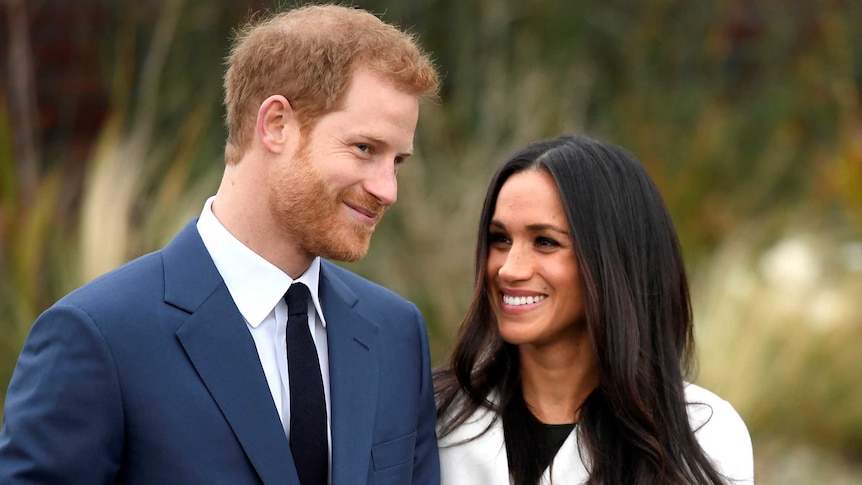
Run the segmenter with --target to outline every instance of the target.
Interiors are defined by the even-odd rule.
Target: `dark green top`
[[[523,400],[521,392],[514,392],[502,415],[504,439],[510,474],[517,483],[524,483],[533,484],[538,483],[542,474],[551,464],[560,448],[574,428],[575,423],[561,424],[545,424],[538,420],[528,408]]]
[[[542,469],[547,468],[552,462],[554,457],[573,429],[575,425],[574,423],[562,424],[548,424],[542,423],[544,445],[536,451],[539,453],[538,459]]]

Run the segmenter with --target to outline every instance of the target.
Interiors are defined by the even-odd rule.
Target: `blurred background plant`
[[[702,1],[546,0],[368,0],[355,3],[415,32],[445,75],[441,101],[424,105],[415,143],[417,154],[400,174],[399,202],[380,225],[368,257],[350,267],[416,301],[428,321],[435,363],[443,363],[470,294],[476,222],[485,187],[497,163],[523,143],[563,132],[584,131],[625,146],[639,157],[658,183],[680,232],[691,276],[700,354],[699,382],[727,397],[746,419],[754,438],[758,483],[859,483],[862,476],[862,386],[856,386],[862,362],[855,354],[862,341],[862,36],[862,4],[853,1],[755,0]],[[255,11],[277,6],[268,0],[156,0],[138,1],[80,0],[73,5],[46,0],[8,0],[0,10],[0,67],[0,398],[34,317],[64,293],[127,260],[164,245],[215,190],[221,174],[224,133],[219,85],[231,30]]]

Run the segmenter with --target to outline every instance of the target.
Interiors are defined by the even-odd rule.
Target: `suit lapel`
[[[176,333],[190,360],[224,415],[250,461],[264,483],[298,483],[295,468],[290,456],[289,445],[270,394],[253,339],[198,234],[193,221],[164,249],[166,302],[190,312],[190,316],[179,328]]]
[[[338,277],[327,263],[321,269],[320,299],[326,321],[329,350],[332,450],[332,483],[353,483],[363,480],[368,474],[369,460],[377,402],[378,376],[377,347],[377,326],[352,309],[359,299]]]

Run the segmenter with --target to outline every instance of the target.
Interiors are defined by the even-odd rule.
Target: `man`
[[[35,322],[10,383],[0,439],[0,483],[282,484],[439,483],[439,471],[428,345],[422,317],[412,303],[320,258],[354,261],[365,255],[371,235],[384,210],[395,202],[397,168],[411,153],[420,97],[436,93],[437,71],[407,35],[364,11],[334,6],[317,6],[288,11],[241,30],[229,58],[225,83],[228,131],[225,174],[216,195],[206,202],[201,215],[166,246],[88,284],[60,300]]]

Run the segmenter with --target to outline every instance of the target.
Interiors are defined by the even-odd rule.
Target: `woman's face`
[[[509,344],[540,347],[576,344],[583,336],[584,302],[576,258],[565,212],[553,179],[546,171],[530,169],[513,175],[504,183],[498,195],[488,234],[489,242],[486,281],[490,302],[497,319],[500,335]]]

